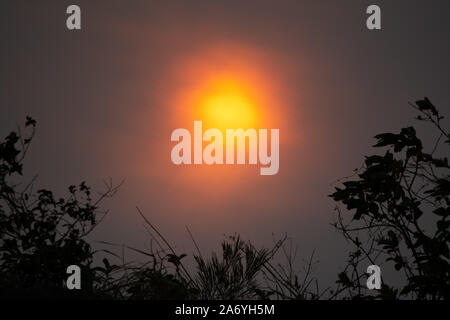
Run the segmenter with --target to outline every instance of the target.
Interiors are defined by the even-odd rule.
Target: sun
[[[233,128],[237,127],[247,129],[245,128],[251,127],[255,117],[255,113],[252,104],[244,97],[235,93],[225,93],[216,95],[207,98],[204,105],[205,121],[211,125],[218,128]]]
[[[258,107],[257,99],[250,88],[236,78],[230,77],[220,77],[212,79],[203,91],[199,99],[199,115],[204,122],[205,126],[222,130],[240,128],[245,129],[257,127],[261,117],[261,111]]]

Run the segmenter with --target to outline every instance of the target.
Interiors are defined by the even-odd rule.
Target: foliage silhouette
[[[0,287],[5,295],[13,293],[20,295],[47,295],[55,297],[68,294],[68,290],[63,290],[63,282],[67,275],[65,268],[74,263],[83,269],[83,287],[88,289],[83,294],[90,294],[94,281],[91,269],[93,254],[90,244],[83,239],[89,234],[97,224],[99,216],[106,214],[98,210],[99,203],[105,198],[113,196],[117,189],[111,185],[96,200],[92,200],[90,188],[83,182],[77,186],[72,185],[68,189],[69,193],[66,198],[56,198],[52,191],[44,189],[33,191],[35,179],[25,185],[16,182],[18,176],[22,175],[24,159],[34,135],[36,123],[32,118],[27,117],[25,127],[30,132],[23,136],[20,131],[10,133],[0,146]]]
[[[223,240],[220,253],[213,252],[210,257],[204,257],[189,229],[187,230],[197,251],[193,256],[193,269],[187,266],[185,253],[178,254],[169,242],[137,207],[138,212],[150,237],[150,249],[144,250],[112,243],[102,243],[115,249],[94,251],[86,238],[108,212],[99,208],[103,200],[114,195],[120,186],[114,186],[111,182],[105,183],[106,189],[93,199],[91,189],[83,182],[77,186],[70,186],[66,198],[57,198],[52,191],[44,189],[34,191],[35,179],[25,184],[19,182],[23,169],[23,162],[35,133],[36,122],[27,116],[25,126],[28,134],[22,134],[20,129],[9,134],[0,146],[0,294],[5,297],[141,299],[388,299],[414,298],[419,299],[450,299],[449,237],[450,185],[448,159],[438,154],[448,154],[450,136],[442,127],[442,117],[434,105],[426,98],[411,105],[419,111],[418,120],[431,123],[440,136],[428,154],[413,127],[404,128],[398,133],[384,133],[376,136],[375,148],[386,148],[384,155],[366,156],[364,166],[344,181],[331,196],[337,203],[335,228],[354,246],[343,272],[338,273],[337,288],[320,290],[317,279],[312,276],[315,264],[314,253],[303,264],[303,269],[297,270],[296,251],[287,236],[275,242],[272,248],[256,249],[251,242],[242,240],[238,234]],[[383,271],[391,266],[402,275],[402,284],[384,282],[380,291],[367,290],[365,268],[369,264],[384,264]],[[64,288],[65,268],[72,264],[82,267],[82,290],[69,291]],[[144,262],[129,262],[115,252],[129,250],[144,256]],[[94,263],[94,255],[102,260],[101,264]],[[112,258],[122,262],[113,265]],[[344,205],[347,213],[341,209],[340,204]]]
[[[374,155],[366,157],[364,166],[356,174],[356,179],[345,181],[331,196],[334,200],[345,205],[347,210],[353,211],[353,216],[348,219],[338,206],[335,226],[356,248],[350,254],[349,263],[344,272],[340,273],[338,282],[341,286],[338,292],[346,291],[350,298],[370,298],[393,299],[401,298],[428,299],[450,299],[449,231],[450,199],[450,184],[448,158],[437,155],[438,151],[445,155],[449,155],[450,135],[442,128],[441,121],[443,117],[427,97],[412,106],[419,111],[418,120],[431,123],[440,135],[429,154],[425,150],[422,141],[418,138],[414,127],[403,128],[399,133],[385,133],[377,135],[375,147],[387,149],[384,155]],[[376,297],[369,293],[363,280],[366,274],[361,274],[361,263],[380,264],[383,260],[393,264],[394,269],[404,275],[403,285],[396,286],[384,284]]]

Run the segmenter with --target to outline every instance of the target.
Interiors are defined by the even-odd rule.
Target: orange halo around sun
[[[204,199],[214,199],[218,203],[236,196],[236,191],[245,188],[261,178],[259,165],[185,165],[175,166],[170,160],[170,154],[174,143],[170,141],[170,135],[176,128],[185,128],[193,135],[194,120],[201,120],[204,133],[207,129],[216,128],[222,131],[224,139],[226,136],[225,129],[279,129],[284,131],[286,118],[280,97],[282,97],[279,82],[282,77],[278,74],[279,70],[273,65],[273,61],[265,53],[246,46],[222,45],[206,48],[193,52],[174,62],[163,81],[163,98],[162,105],[167,106],[159,111],[168,117],[162,124],[167,129],[161,143],[161,166],[153,173],[156,177],[161,175],[168,185],[174,188],[181,186],[191,193],[204,195]],[[185,201],[199,201],[194,197],[187,197]],[[280,134],[280,144],[283,143],[284,135]],[[191,148],[193,148],[193,139],[191,139]]]

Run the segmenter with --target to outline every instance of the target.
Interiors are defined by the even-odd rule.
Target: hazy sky
[[[68,1],[29,1],[3,0],[0,5],[0,136],[4,136],[29,114],[38,121],[38,131],[26,162],[26,175],[39,174],[39,186],[56,190],[64,195],[67,186],[85,180],[96,189],[100,189],[104,178],[125,183],[116,197],[103,205],[111,211],[94,235],[95,239],[128,244],[144,248],[149,240],[134,207],[139,206],[147,216],[180,251],[193,252],[193,247],[185,230],[187,224],[205,253],[217,247],[225,234],[238,233],[260,245],[269,245],[286,232],[299,247],[301,256],[308,256],[314,248],[320,264],[316,273],[327,283],[333,281],[338,269],[346,260],[346,245],[332,227],[334,202],[327,196],[333,191],[334,181],[351,173],[371,150],[373,135],[411,124],[414,113],[407,104],[426,95],[449,116],[450,84],[449,1],[335,1],[169,1]],[[226,74],[251,87],[259,102],[258,109],[266,118],[259,124],[280,129],[280,170],[276,176],[260,176],[258,167],[177,167],[170,162],[171,131],[183,125],[192,131],[195,102],[192,98],[217,74]],[[366,27],[366,7],[374,2],[382,8],[382,31],[369,31]],[[77,3],[82,9],[82,31],[69,31],[66,27],[66,6]]]

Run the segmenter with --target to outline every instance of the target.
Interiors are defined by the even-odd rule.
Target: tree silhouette
[[[385,133],[377,135],[375,147],[388,149],[383,155],[374,155],[366,157],[364,167],[356,173],[356,179],[349,179],[331,195],[334,200],[345,205],[354,214],[349,218],[337,207],[337,221],[334,226],[355,246],[355,250],[351,252],[348,266],[339,276],[340,291],[345,290],[351,298],[374,298],[372,294],[367,291],[366,284],[362,281],[366,275],[361,273],[362,262],[377,263],[384,260],[392,264],[396,271],[401,272],[404,277],[404,285],[397,286],[384,284],[377,298],[392,299],[403,297],[422,299],[450,299],[449,231],[450,197],[450,184],[448,159],[437,154],[449,154],[450,136],[442,127],[441,122],[443,118],[430,100],[426,98],[411,105],[421,113],[416,119],[431,123],[440,136],[430,152],[426,152],[422,142],[417,136],[414,127],[403,128],[399,133]]]
[[[24,127],[30,131],[24,137],[19,130],[10,133],[0,145],[0,275],[0,286],[6,295],[14,294],[38,296],[46,295],[56,297],[62,294],[68,294],[68,290],[63,290],[67,267],[74,264],[80,266],[83,270],[83,286],[85,295],[92,290],[93,282],[93,273],[91,269],[93,254],[90,244],[83,239],[89,234],[97,224],[100,217],[106,213],[98,211],[98,205],[104,198],[113,196],[117,189],[111,185],[96,200],[92,200],[90,188],[83,182],[78,186],[71,185],[68,189],[68,196],[64,198],[56,198],[52,191],[44,189],[40,189],[34,192],[35,179],[27,183],[18,182],[23,170],[23,161],[34,135],[36,122],[28,116]]]

